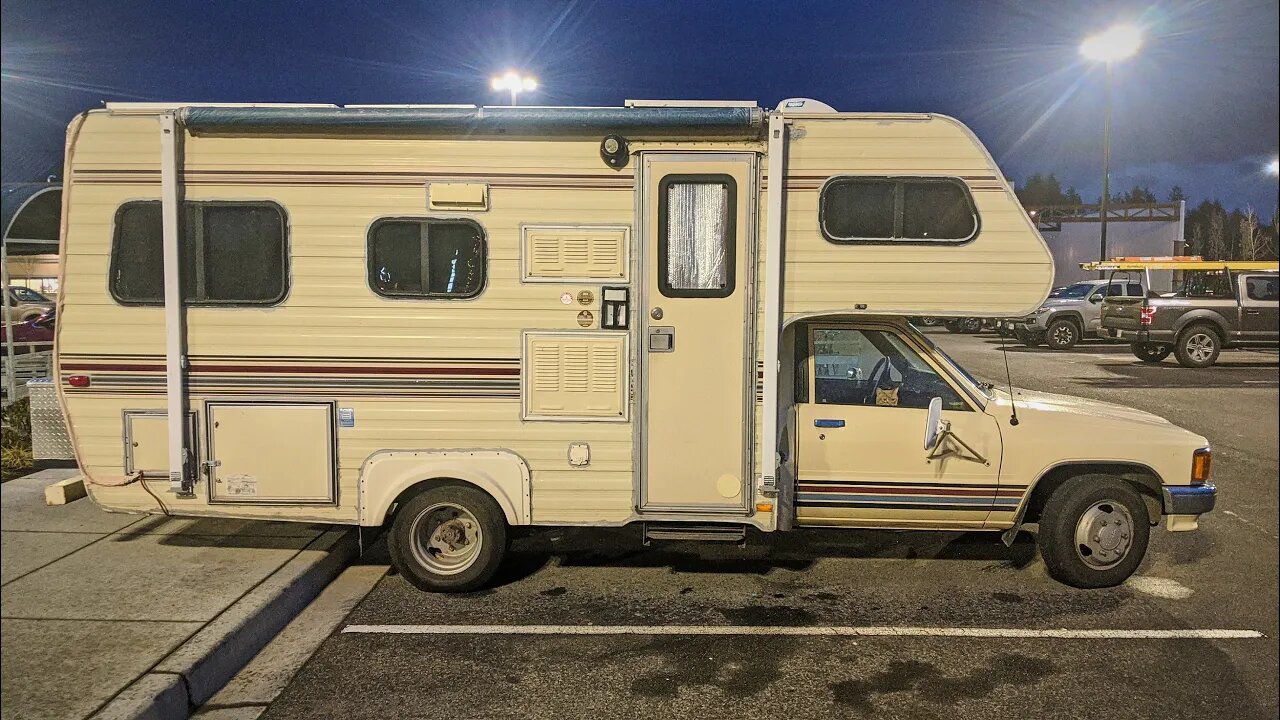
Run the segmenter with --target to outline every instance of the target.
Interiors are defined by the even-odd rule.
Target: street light
[[[1267,174],[1274,176],[1280,176],[1280,159],[1273,158],[1267,165],[1266,170]]]
[[[1107,261],[1107,217],[1109,209],[1109,188],[1110,140],[1112,105],[1112,67],[1114,63],[1131,57],[1137,53],[1142,44],[1142,33],[1140,28],[1131,24],[1121,24],[1087,38],[1080,45],[1080,54],[1090,61],[1105,63],[1103,142],[1103,181],[1100,212],[1100,261]]]
[[[522,76],[514,71],[508,71],[502,75],[494,76],[491,81],[491,86],[494,91],[501,91],[505,90],[510,91],[511,105],[516,105],[518,93],[532,91],[537,88],[537,80],[531,76]]]

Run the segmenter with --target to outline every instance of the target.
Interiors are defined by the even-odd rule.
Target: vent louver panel
[[[524,281],[596,280],[623,281],[627,276],[629,238],[630,228],[625,226],[526,226],[522,228],[525,260]]]
[[[626,420],[626,401],[627,335],[619,333],[547,333],[530,332],[525,335],[526,374],[522,381],[525,419],[581,419]]]

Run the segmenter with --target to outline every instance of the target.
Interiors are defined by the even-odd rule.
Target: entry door
[[[747,303],[750,296],[755,166],[754,156],[745,154],[644,155],[641,205],[646,229],[644,325],[641,352],[643,369],[641,507],[646,510],[702,512],[734,511],[746,508],[749,500],[751,408],[755,385],[754,357],[751,353]]]
[[[798,486],[796,496],[798,525],[897,527],[981,527],[993,509],[1015,510],[1021,491],[999,488],[1001,441],[997,422],[963,395],[938,367],[926,360],[920,349],[890,325],[809,328],[808,399],[796,407]],[[944,418],[950,422],[953,434],[972,449],[949,440],[930,456],[922,446],[931,398],[942,397]]]

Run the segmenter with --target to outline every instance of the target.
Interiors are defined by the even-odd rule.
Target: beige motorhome
[[[941,115],[842,113],[810,100],[790,100],[770,112],[749,103],[633,102],[622,108],[115,104],[77,116],[68,133],[57,359],[58,389],[90,495],[104,508],[128,512],[389,525],[392,554],[404,576],[424,589],[462,591],[484,584],[501,560],[511,526],[644,524],[647,538],[742,539],[748,527],[768,532],[815,526],[1004,531],[1036,530],[1051,573],[1083,587],[1118,584],[1141,562],[1151,525],[1189,531],[1213,503],[1206,440],[1148,414],[1071,398],[998,390],[976,381],[906,322],[903,316],[1020,316],[1040,306],[1054,277],[1050,253],[986,150],[963,124]]]

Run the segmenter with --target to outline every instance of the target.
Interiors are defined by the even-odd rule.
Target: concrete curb
[[[322,591],[358,555],[357,528],[327,530],[247,594],[234,603],[161,661],[156,667],[132,683],[94,716],[94,720],[186,720],[197,707],[206,702]]]

